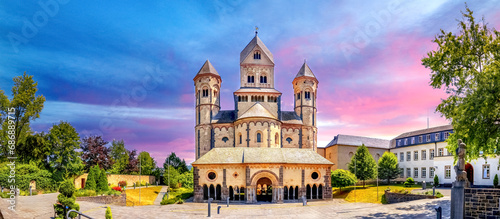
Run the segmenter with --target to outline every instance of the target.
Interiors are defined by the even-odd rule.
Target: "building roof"
[[[450,125],[443,125],[445,126],[441,126],[424,129],[408,132],[401,134],[398,136],[393,139],[396,139],[403,138],[425,134],[437,132],[448,130],[452,130],[454,126]]]
[[[252,106],[237,119],[249,118],[262,117],[267,118],[278,119],[272,114],[262,105],[258,102],[257,102]]]
[[[280,94],[282,93],[273,88],[268,88],[250,87],[241,87],[241,88],[235,91],[234,93],[271,93]]]
[[[309,149],[287,148],[258,148],[235,147],[231,148],[214,148],[194,162],[191,165],[208,164],[230,164],[253,163],[276,163],[299,164],[316,164],[333,165],[333,163],[329,161],[314,151]]]
[[[219,111],[212,119],[212,123],[231,123],[235,121],[236,116],[236,112],[233,110],[226,110],[224,111]]]
[[[240,63],[242,63],[245,59],[252,51],[256,46],[259,46],[264,54],[270,59],[273,64],[274,62],[274,61],[272,53],[270,51],[264,44],[256,34],[255,36],[242,51],[240,54]]]
[[[301,77],[303,76],[316,78],[312,71],[306,63],[304,61],[304,63],[301,68],[297,74],[295,78]]]
[[[206,61],[201,68],[197,74],[198,75],[211,73],[217,75],[219,75],[220,76],[213,66],[209,61],[210,60],[206,60]]]
[[[360,146],[363,144],[367,147],[372,147],[385,149],[389,149],[390,145],[390,140],[388,140],[373,138],[357,136],[347,135],[338,134],[326,147],[329,147],[335,145],[343,145],[356,146]]]
[[[283,123],[292,124],[303,124],[302,120],[301,119],[296,113],[295,111],[282,111],[281,114],[281,120]]]

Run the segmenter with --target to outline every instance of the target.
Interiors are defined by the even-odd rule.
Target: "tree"
[[[37,88],[38,83],[33,80],[33,76],[29,75],[24,72],[23,76],[13,77],[14,85],[12,88],[12,100],[8,99],[4,92],[0,90],[0,122],[2,122],[2,130],[8,130],[7,116],[11,117],[14,123],[15,137],[14,141],[17,149],[18,144],[24,142],[25,138],[30,134],[31,130],[29,126],[30,122],[38,118],[44,106],[45,98],[43,95],[36,96]],[[0,145],[7,145],[7,132],[0,132]],[[2,147],[2,153],[6,158],[8,147]],[[9,114],[9,112],[13,112],[13,114]]]
[[[474,159],[479,157],[481,150],[485,155],[494,154],[500,154],[500,141],[496,140],[500,137],[500,88],[500,32],[489,28],[484,20],[476,22],[472,11],[466,6],[466,12],[462,12],[462,19],[459,23],[458,34],[442,30],[433,41],[439,46],[436,50],[427,53],[427,57],[422,59],[422,64],[431,70],[431,78],[430,85],[436,89],[444,88],[449,96],[438,105],[436,111],[452,122],[454,130],[447,141],[449,151],[455,151],[458,146],[457,140],[462,139],[467,145],[466,159]]]
[[[394,179],[398,177],[401,173],[401,169],[399,167],[398,161],[396,155],[393,155],[395,154],[389,152],[385,152],[381,158],[378,163],[378,175],[379,179],[387,179],[387,184],[390,184],[390,179]]]
[[[189,188],[193,188],[194,179],[193,174],[193,169],[190,171],[185,172],[179,176],[178,181],[182,186],[182,187]]]
[[[377,175],[377,165],[375,161],[372,156],[371,156],[367,147],[363,144],[356,150],[356,151],[355,155],[351,158],[351,162],[348,165],[349,170],[356,175],[357,179],[362,180],[363,182],[363,188],[365,185],[365,180],[372,179],[376,177]]]
[[[158,182],[160,180],[160,176],[164,173],[164,170],[160,168],[157,167],[152,171],[151,175],[155,176],[155,178]]]
[[[97,186],[98,176],[99,176],[97,171],[98,171],[99,168],[97,166],[93,166],[95,167],[91,167],[87,176],[87,179],[85,183],[85,189],[90,190],[97,190]],[[95,168],[97,167],[97,169]]]
[[[110,208],[108,205],[107,208],[105,215],[105,219],[112,219],[113,217],[112,218],[112,213]]]
[[[347,186],[354,185],[357,181],[357,180],[356,176],[352,173],[346,170],[340,169],[336,169],[338,170],[332,171],[331,176],[331,183],[332,187],[339,187],[341,192],[341,190],[342,188]]]
[[[153,171],[156,167],[156,161],[152,158],[148,152],[144,151],[143,151],[139,153],[138,159],[140,162],[141,173],[145,175],[151,175]]]
[[[99,169],[98,165],[97,167],[99,176],[98,179],[100,179],[96,182],[97,186],[97,191],[104,192],[109,190],[107,176],[106,171],[103,169]]]
[[[129,153],[130,152],[125,149],[125,145],[123,140],[117,141],[118,140],[113,140],[110,148],[111,150],[111,157],[113,161],[112,169],[111,172],[117,174],[122,174],[129,163]]]
[[[103,140],[101,136],[90,136],[84,138],[81,144],[82,154],[81,158],[85,166],[85,169],[88,170],[92,166],[98,164],[101,168],[105,169],[109,169],[112,167],[113,161],[110,155],[111,149],[106,147],[107,142]]]
[[[25,142],[19,144],[16,149],[17,155],[21,163],[29,163],[30,161],[34,162],[40,166],[46,168],[48,167],[47,158],[51,153],[52,148],[48,140],[48,135],[42,132],[43,133],[37,133],[33,135],[27,135]]]
[[[434,178],[434,185],[433,183],[434,187],[438,187],[439,185],[439,179],[437,175],[435,175]]]
[[[80,139],[76,130],[72,127],[70,123],[61,121],[58,125],[55,125],[50,129],[48,139],[51,145],[52,149],[52,153],[49,157],[50,166],[54,171],[57,181],[61,181],[65,178],[69,178],[75,176],[83,174],[83,164],[80,158],[80,153],[75,150],[79,149]]]
[[[178,170],[176,168],[170,167],[170,169],[165,169],[164,176],[164,182],[171,188],[178,188],[179,184],[179,179],[180,175]]]
[[[496,188],[497,187],[499,182],[498,183],[499,178],[498,180],[498,176],[496,173],[493,181],[494,188]]]
[[[127,174],[138,174],[139,172],[139,163],[137,158],[136,157],[137,152],[135,149],[131,151],[127,151],[128,155],[129,155],[128,160],[128,162],[123,172]]]
[[[170,165],[172,167],[176,168],[179,172],[181,174],[190,170],[187,167],[185,160],[182,160],[178,157],[176,155],[173,151],[165,160],[164,164],[163,165],[165,169]]]
[[[77,211],[80,209],[79,204],[75,203],[76,199],[75,192],[76,190],[74,186],[72,181],[68,179],[63,182],[60,186],[59,190],[60,194],[58,196],[58,203],[54,204],[54,210],[56,211],[57,217],[58,218],[66,218],[66,215],[68,211],[73,209]],[[73,212],[68,215],[72,218],[74,218],[78,215],[74,212]]]

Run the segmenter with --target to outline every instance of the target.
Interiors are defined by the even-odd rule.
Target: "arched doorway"
[[[257,182],[257,201],[266,201],[271,202],[272,200],[272,182],[269,178],[265,177],[261,177]]]
[[[469,163],[468,162],[465,166],[465,170],[467,173],[467,177],[470,183],[470,186],[472,186],[474,181],[474,173],[473,166]]]

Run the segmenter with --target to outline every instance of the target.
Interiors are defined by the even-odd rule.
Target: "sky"
[[[12,78],[26,73],[33,76],[38,83],[38,94],[47,98],[41,116],[30,124],[36,132],[48,131],[51,126],[62,121],[70,122],[82,136],[101,135],[107,141],[123,139],[128,150],[148,151],[161,167],[167,155],[173,152],[190,164],[194,159],[195,98],[193,78],[208,58],[222,78],[221,97],[222,110],[234,110],[233,94],[239,87],[239,54],[255,35],[255,26],[259,28],[259,37],[275,56],[275,88],[282,93],[282,110],[293,110],[292,81],[305,59],[319,81],[317,106],[318,126],[318,146],[323,147],[338,134],[345,134],[390,139],[404,132],[426,128],[428,119],[430,127],[449,124],[434,108],[447,96],[443,89],[433,89],[429,85],[431,71],[421,65],[421,59],[438,46],[431,41],[442,30],[456,33],[460,11],[465,9],[464,2],[453,0],[405,1],[401,0],[379,1],[224,1],[81,1],[59,0],[23,1],[0,1],[0,86],[11,98]],[[484,17],[490,26],[500,30],[500,0],[467,2],[477,18]]]

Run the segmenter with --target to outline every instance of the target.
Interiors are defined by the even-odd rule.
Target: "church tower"
[[[220,110],[220,89],[222,81],[220,76],[211,63],[207,60],[194,78],[196,101],[196,115],[195,140],[196,148],[195,146],[196,159],[202,156],[210,150],[213,146],[213,130],[211,122],[213,118]]]
[[[317,114],[316,103],[318,81],[308,65],[304,61],[304,63],[294,79],[292,83],[294,92],[294,110],[298,116],[302,119],[304,125],[301,131],[301,135],[300,139],[302,148],[310,148],[316,151],[317,149],[317,119],[316,112]]]

